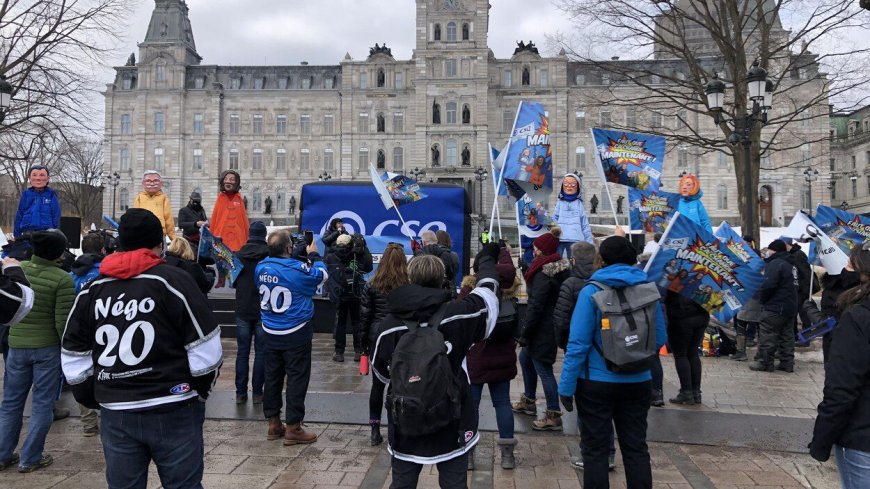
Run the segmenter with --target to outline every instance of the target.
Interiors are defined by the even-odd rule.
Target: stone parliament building
[[[374,44],[365,60],[353,60],[349,54],[336,65],[258,66],[223,66],[203,64],[196,47],[186,4],[183,0],[156,0],[146,37],[124,66],[115,68],[115,80],[105,88],[105,168],[122,176],[117,192],[117,212],[127,208],[141,189],[142,172],[148,168],[161,171],[174,210],[184,206],[191,191],[200,192],[208,212],[216,198],[218,173],[229,168],[240,172],[250,218],[278,224],[290,222],[290,199],[298,202],[301,185],[327,176],[334,180],[368,181],[368,165],[411,175],[414,168],[426,171],[419,180],[461,184],[468,188],[475,214],[479,206],[478,190],[483,188],[485,215],[492,204],[492,181],[475,182],[474,171],[479,165],[489,170],[488,143],[502,146],[509,134],[519,100],[544,103],[550,118],[555,184],[567,170],[584,174],[582,189],[585,201],[597,194],[602,221],[611,213],[595,163],[589,127],[607,127],[617,121],[668,124],[676,117],[641,109],[636,111],[595,105],[595,93],[611,84],[610,76],[590,64],[572,61],[564,54],[543,58],[532,43],[519,42],[511,59],[496,59],[487,44],[490,3],[486,0],[416,0],[416,43],[411,60],[396,60],[387,45]],[[830,181],[829,144],[825,141],[764,157],[760,188],[762,225],[785,225],[797,209],[830,202],[831,192],[816,180],[809,196],[802,169],[810,165],[819,169],[821,183]],[[675,191],[679,174],[686,170],[699,175],[705,192],[704,201],[714,225],[724,218],[739,223],[737,184],[730,157],[683,146],[668,148],[662,189]],[[829,134],[829,117],[823,114],[796,129],[814,137]],[[711,118],[694,116],[696,124],[716,132]],[[112,194],[105,192],[104,214],[112,215]],[[503,203],[501,216],[512,222],[512,205]],[[806,90],[821,90],[822,81],[806,83]],[[614,203],[626,190],[612,186]],[[826,115],[828,106],[817,108]]]

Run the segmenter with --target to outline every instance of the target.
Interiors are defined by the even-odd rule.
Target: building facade
[[[474,169],[488,166],[488,142],[501,147],[509,135],[519,100],[541,102],[549,112],[555,176],[572,170],[584,174],[582,189],[586,200],[597,194],[602,218],[613,215],[595,164],[589,128],[639,121],[650,126],[675,123],[676,116],[639,107],[628,109],[601,106],[597,94],[602,90],[638,90],[615,82],[592,65],[571,61],[564,54],[543,58],[534,46],[520,43],[510,59],[496,59],[486,42],[491,4],[486,0],[416,0],[416,39],[412,60],[396,60],[387,46],[374,45],[365,59],[355,60],[348,54],[335,66],[208,66],[197,53],[187,7],[183,0],[157,0],[144,42],[140,43],[138,60],[132,55],[125,66],[117,67],[115,79],[106,89],[105,149],[107,170],[121,174],[116,211],[123,211],[141,189],[142,171],[152,168],[162,172],[173,208],[184,206],[191,191],[201,192],[207,210],[217,196],[217,176],[225,169],[239,170],[251,218],[288,222],[290,197],[297,199],[302,184],[321,178],[366,181],[369,163],[390,171],[420,175],[420,180],[463,184],[472,194],[476,212],[482,200],[485,215],[492,205],[492,181],[475,181]],[[818,184],[807,196],[801,164],[816,166],[830,178],[826,163],[829,150],[825,136],[823,142],[765,156],[761,166],[762,224],[783,226],[798,208],[829,200],[829,193]],[[737,184],[730,156],[682,146],[669,148],[663,181],[665,190],[675,190],[680,172],[698,173],[705,191],[704,201],[714,223],[724,219],[739,223]],[[828,133],[828,117],[811,117],[792,136]],[[713,135],[717,131],[710,117],[695,117],[691,122]],[[804,83],[807,90],[818,94],[822,83]],[[626,189],[611,186],[614,202]],[[504,202],[502,216],[511,216],[512,206]],[[105,214],[112,214],[110,198],[104,201]],[[265,214],[267,197],[272,201],[271,214]]]
[[[870,212],[870,105],[848,113],[834,113],[831,117],[831,151],[830,168],[832,177],[829,186],[832,204],[853,212],[864,214]]]

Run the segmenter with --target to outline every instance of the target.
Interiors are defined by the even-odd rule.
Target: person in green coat
[[[6,361],[6,379],[0,411],[0,471],[17,464],[19,472],[31,472],[52,464],[52,456],[43,453],[45,439],[53,420],[53,404],[59,392],[61,379],[60,342],[75,295],[73,280],[60,266],[59,262],[68,244],[65,236],[56,230],[34,232],[32,239],[33,258],[20,264],[34,292],[34,304],[29,314],[9,331],[9,355]],[[22,426],[25,402],[32,389],[32,411],[27,435],[19,454],[13,452],[18,444]]]

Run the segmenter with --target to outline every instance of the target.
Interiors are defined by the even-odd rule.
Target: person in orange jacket
[[[212,212],[209,227],[213,234],[220,237],[223,243],[233,252],[238,252],[247,241],[249,236],[249,223],[242,197],[239,193],[240,185],[240,176],[235,170],[227,170],[222,173],[219,182],[219,193]]]

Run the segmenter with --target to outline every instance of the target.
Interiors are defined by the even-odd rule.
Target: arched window
[[[393,169],[396,171],[402,171],[404,167],[404,152],[402,147],[393,147]]]
[[[126,188],[121,188],[119,191],[118,200],[119,210],[126,211],[129,207],[131,203],[130,201],[129,190]]]
[[[575,162],[576,166],[580,169],[586,169],[586,152],[585,147],[581,146],[577,146],[575,150]]]
[[[469,40],[470,34],[469,24],[467,23],[463,23],[462,26],[462,40]]]
[[[453,42],[457,40],[457,24],[453,21],[447,23],[446,30],[446,40],[449,42]]]
[[[258,187],[253,190],[252,195],[252,203],[251,203],[253,211],[261,211],[262,207],[262,193],[259,187]]]
[[[276,198],[276,210],[282,211],[286,209],[286,190],[282,187],[277,189]]]
[[[717,186],[717,209],[724,210],[728,208],[728,190],[726,185],[722,184]]]
[[[448,139],[446,142],[446,151],[445,160],[447,166],[457,166],[457,141],[454,139]]]
[[[434,25],[434,29],[433,40],[436,41],[440,41],[441,39],[441,26],[440,24],[436,24]]]

